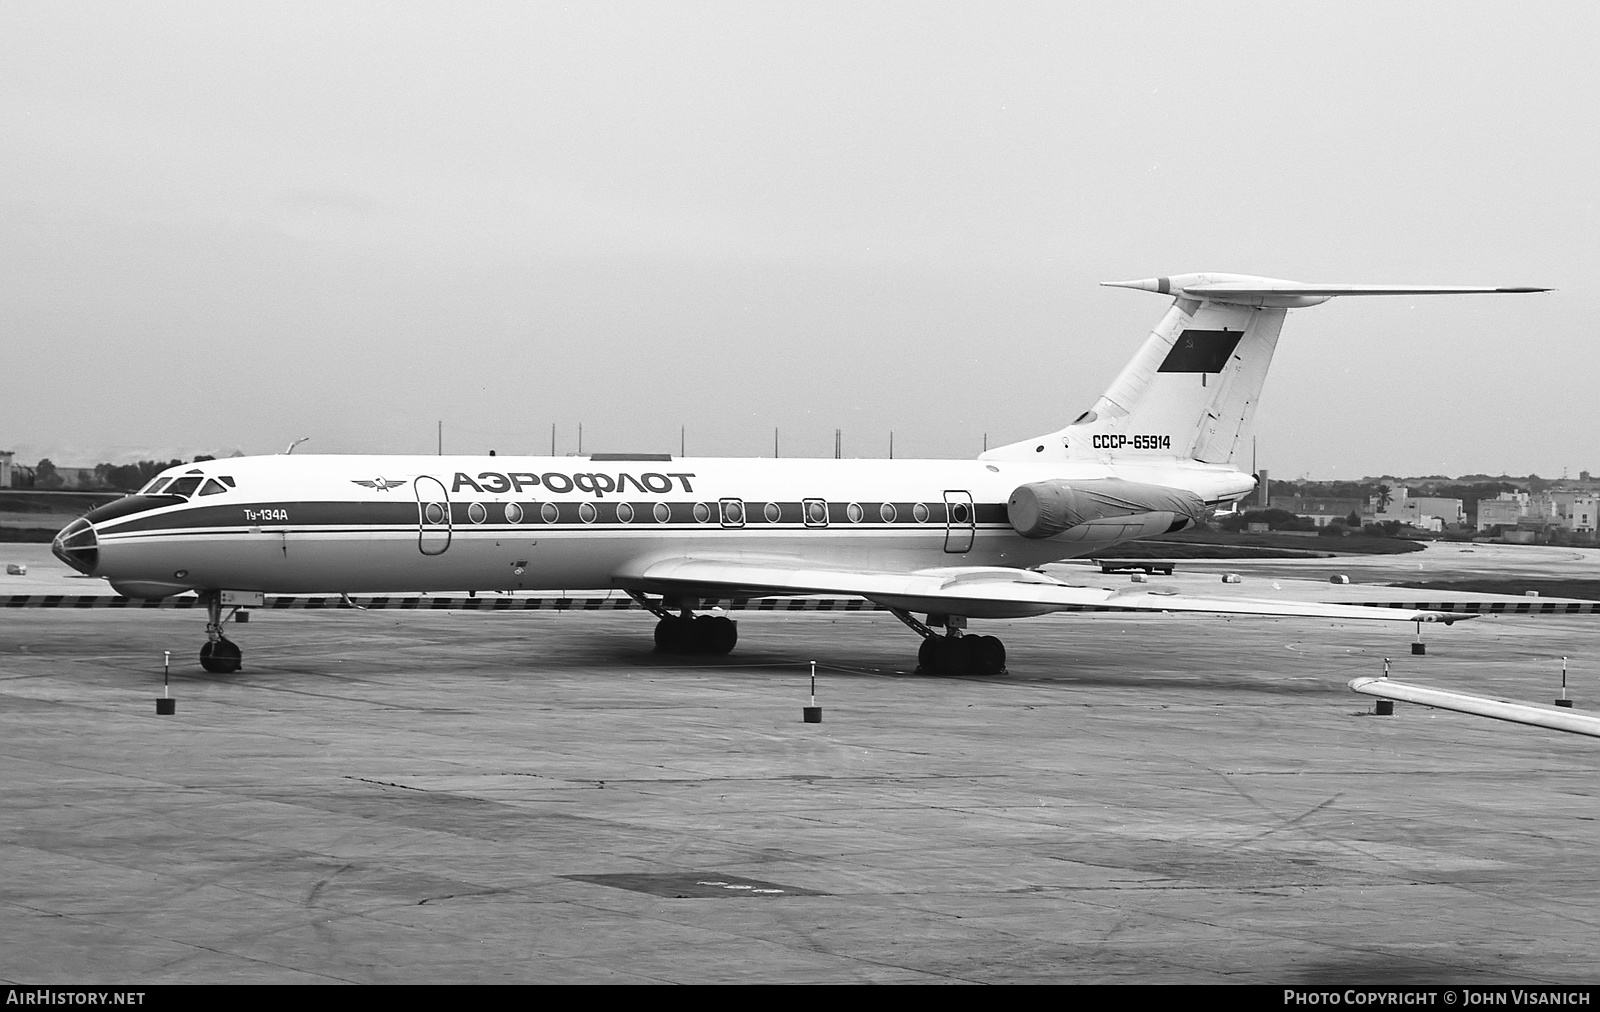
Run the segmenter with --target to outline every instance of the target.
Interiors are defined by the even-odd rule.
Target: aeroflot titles
[[[455,474],[451,491],[459,492],[466,487],[482,493],[502,493],[514,490],[520,493],[529,487],[541,486],[553,493],[567,493],[575,490],[592,494],[597,500],[609,492],[624,493],[631,486],[641,493],[661,494],[672,491],[675,478],[684,492],[693,493],[689,479],[697,477],[695,473],[644,473],[636,477],[627,473],[620,473],[615,476],[603,473],[576,473],[571,475],[555,472],[536,474],[525,472],[498,473],[485,471],[478,474],[476,480],[462,471]]]

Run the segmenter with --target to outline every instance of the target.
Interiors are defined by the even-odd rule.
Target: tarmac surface
[[[1384,718],[1344,683],[1392,661],[1396,679],[1549,704],[1566,655],[1579,712],[1600,708],[1600,617],[1504,616],[1424,629],[1429,653],[1413,657],[1409,624],[1090,613],[972,625],[1007,642],[1010,673],[988,680],[914,675],[915,636],[885,613],[739,614],[740,648],[712,662],[651,653],[651,618],[641,613],[261,612],[229,633],[246,651],[242,673],[206,676],[194,659],[204,633],[198,611],[0,610],[0,979],[14,983],[347,982],[664,982],[1593,983],[1600,980],[1600,741],[1403,704]],[[1540,556],[1519,548],[1452,556],[1258,563],[1181,563],[1196,587],[1221,589],[1215,570],[1245,572],[1239,591],[1328,597],[1327,571],[1411,580],[1421,564],[1535,575],[1594,566],[1595,554]],[[30,572],[3,585],[28,594],[67,576],[29,554]],[[176,716],[154,713],[169,649]],[[801,722],[814,658],[823,724]]]

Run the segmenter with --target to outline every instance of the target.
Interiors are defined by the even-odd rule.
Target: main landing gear
[[[941,634],[900,609],[890,609],[894,615],[924,638],[918,652],[918,673],[948,676],[993,676],[1005,672],[1006,653],[1003,643],[995,636],[964,634],[965,617],[929,615],[930,624],[943,624],[948,632]]]
[[[207,641],[200,650],[200,661],[203,668],[209,673],[228,674],[239,671],[242,666],[242,652],[238,645],[222,635],[222,627],[225,620],[222,614],[221,595],[219,591],[202,591],[199,595],[207,610],[208,619],[206,627]]]
[[[665,653],[687,655],[720,656],[730,653],[737,642],[737,624],[730,618],[707,615],[694,616],[690,607],[685,603],[677,616],[668,610],[665,597],[660,603],[652,603],[641,593],[629,593],[643,607],[659,617],[654,634],[657,651]]]

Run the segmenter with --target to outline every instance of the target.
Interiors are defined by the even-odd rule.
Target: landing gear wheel
[[[990,636],[935,636],[924,639],[919,651],[919,671],[948,677],[963,676],[987,677],[997,675],[1005,669],[1005,648],[998,638]]]
[[[666,653],[685,653],[691,640],[692,631],[691,622],[677,617],[665,617],[658,621],[654,635],[656,646],[659,651]]]
[[[733,620],[725,617],[709,616],[700,616],[695,621],[696,652],[711,655],[727,655],[737,643],[737,627]]]
[[[733,649],[737,642],[737,624],[727,617],[703,615],[694,617],[665,617],[658,622],[655,632],[656,647],[660,652],[684,655],[725,655]]]
[[[230,674],[239,671],[242,666],[242,652],[238,646],[225,638],[220,638],[216,641],[203,644],[200,653],[200,661],[204,669],[209,673]]]
[[[977,637],[964,636],[957,638],[946,638],[944,647],[938,660],[940,673],[947,676],[968,676],[976,673],[978,648]]]
[[[987,677],[997,675],[1005,670],[1006,652],[1003,644],[996,636],[976,636],[976,674]]]

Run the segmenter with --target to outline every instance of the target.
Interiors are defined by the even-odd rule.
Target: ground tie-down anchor
[[[1419,619],[1416,624],[1416,637],[1411,647],[1411,651],[1413,655],[1426,655],[1426,645],[1421,636],[1421,622]]]
[[[170,651],[163,651],[164,657],[163,695],[156,700],[156,711],[158,715],[175,715],[176,700],[170,696]]]
[[[813,659],[810,663],[810,678],[811,684],[810,705],[803,707],[803,722],[808,723],[822,723],[822,709],[816,702],[816,663]]]
[[[1377,715],[1392,715],[1394,711],[1394,700],[1381,698],[1376,700],[1374,714]],[[1391,660],[1388,658],[1384,658],[1384,667],[1383,678],[1388,680]]]
[[[1574,704],[1567,694],[1567,656],[1562,656],[1562,675],[1561,696],[1554,701],[1557,707],[1572,708]]]

